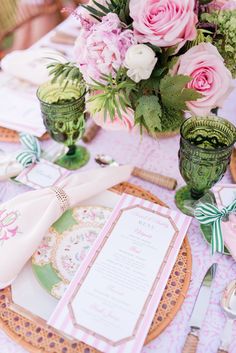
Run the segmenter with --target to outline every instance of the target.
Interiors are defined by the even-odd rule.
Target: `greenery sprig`
[[[49,75],[52,76],[52,83],[66,84],[65,85],[65,86],[70,82],[71,82],[78,85],[84,85],[84,81],[81,73],[78,67],[77,68],[75,64],[69,62],[65,63],[62,63],[58,61],[55,61],[50,64],[47,67],[49,71]]]
[[[93,17],[99,21],[101,21],[102,17],[106,16],[109,13],[115,13],[119,16],[120,21],[128,26],[132,23],[132,19],[130,18],[129,11],[129,0],[110,0],[106,1],[106,5],[105,6],[101,4],[97,1],[93,0],[91,5],[82,5]]]
[[[234,78],[236,75],[236,29],[235,31],[236,25],[236,10],[231,10],[229,11],[225,10],[223,11],[215,11],[211,13],[206,13],[201,15],[201,20],[214,25],[215,29],[215,33],[210,36],[208,36],[208,40],[212,42],[217,48],[224,59],[227,67],[231,72]]]
[[[136,91],[136,84],[125,75],[125,69],[120,68],[116,73],[114,78],[112,74],[106,75],[105,74],[101,75],[101,80],[104,82],[93,80],[94,84],[90,85],[90,90],[94,92],[94,95],[91,96],[88,101],[89,105],[89,109],[91,113],[96,113],[102,111],[104,112],[104,118],[105,122],[108,116],[112,122],[117,114],[121,120],[122,118],[122,112],[127,112],[127,108],[132,107],[130,98],[131,92]]]

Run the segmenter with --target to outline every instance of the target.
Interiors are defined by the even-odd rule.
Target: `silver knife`
[[[190,331],[186,339],[182,353],[194,353],[196,352],[199,339],[199,333],[209,304],[211,291],[211,285],[215,276],[217,264],[213,264],[207,271],[204,277],[198,292],[194,306],[191,314],[190,323],[189,321],[190,327]]]

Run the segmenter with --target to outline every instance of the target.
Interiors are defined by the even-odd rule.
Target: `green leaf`
[[[166,50],[165,48],[164,54],[168,57],[173,56],[175,54],[178,47],[178,45],[175,45],[175,46],[167,48]]]
[[[47,66],[48,70],[49,68],[49,75],[52,76],[52,82],[57,82],[62,83],[64,80],[65,82],[69,81],[76,81],[77,79],[78,83],[79,83],[83,82],[82,75],[78,67],[77,67],[72,63],[61,63],[55,62]]]
[[[116,13],[120,19],[122,23],[128,26],[133,22],[129,15],[129,0],[111,0],[105,1],[104,5],[100,4],[98,0],[93,0],[91,5],[80,5],[87,9],[93,17],[98,19],[100,22],[104,16],[108,13]]]
[[[103,11],[103,12],[107,14],[108,12],[109,14],[109,10],[108,7],[104,6],[95,0],[93,0],[93,2],[97,7],[98,8]]]
[[[141,125],[144,125],[146,129],[150,132],[155,132],[160,131],[162,130],[161,121],[162,110],[157,96],[151,95],[153,96],[142,96],[142,97],[138,99],[135,114],[135,122]]]
[[[175,131],[179,129],[184,120],[184,114],[182,110],[174,109],[170,108],[166,108],[164,105],[162,108],[162,119],[161,117],[162,127],[163,131]]]
[[[168,62],[168,66],[169,70],[172,70],[177,63],[179,59],[179,57],[172,57],[170,61]]]
[[[96,9],[89,5],[82,5],[82,7],[83,7],[89,12],[93,15],[99,18],[101,18],[107,14],[104,14],[103,12]]]
[[[160,81],[159,79],[152,77],[147,80],[145,80],[141,81],[140,86],[141,90],[145,92],[147,91],[149,94],[153,94],[158,93],[159,89]]]
[[[155,68],[154,69],[151,76],[153,78],[160,78],[162,75],[167,73],[168,69],[166,67],[162,68],[157,67]]]
[[[154,45],[150,43],[144,43],[151,48],[155,53],[162,53],[162,49],[161,48]]]
[[[161,80],[160,85],[160,92],[163,105],[169,108],[183,110],[187,109],[186,102],[189,101],[194,101],[202,97],[200,93],[193,89],[185,88],[187,84],[193,79],[189,76],[179,75],[173,76],[167,75]]]
[[[95,92],[95,95],[90,98],[89,101],[94,103],[90,106],[91,114],[105,109],[105,116],[109,116],[110,120],[114,120],[116,113],[122,119],[122,112],[126,112],[127,108],[132,106],[130,99],[130,95],[136,90],[136,84],[129,79],[126,75],[126,70],[120,68],[116,73],[115,77],[111,74],[107,75],[103,74],[101,76],[102,81],[93,80],[94,84],[90,85],[90,92]]]

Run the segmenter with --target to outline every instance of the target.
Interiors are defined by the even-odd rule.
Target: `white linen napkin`
[[[18,153],[15,152],[11,153],[5,153],[1,151],[0,154],[0,181],[4,181],[12,177],[14,177],[18,175],[23,169],[23,167],[20,163],[16,161],[16,157]]]
[[[43,135],[46,131],[41,114],[40,107],[36,94],[37,87],[33,86],[33,88],[28,82],[18,80],[3,72],[0,72],[0,104],[1,108],[0,113],[0,126],[21,132],[25,132],[33,135],[39,137]]]
[[[130,177],[133,167],[131,166],[123,166],[121,167],[100,169],[72,175],[64,179],[55,187],[32,191],[22,194],[7,202],[0,205],[0,288],[3,288],[12,283],[26,263],[38,247],[43,237],[49,228],[63,213],[66,209],[74,207],[78,203],[87,199],[117,184],[126,180]]]
[[[50,79],[49,76],[49,72],[46,66],[51,62],[56,60],[62,62],[67,62],[63,55],[59,52],[53,49],[49,48],[29,48],[31,49],[13,51],[4,57],[1,62],[1,67],[4,72],[9,74],[19,79],[24,80],[38,86],[46,82]]]

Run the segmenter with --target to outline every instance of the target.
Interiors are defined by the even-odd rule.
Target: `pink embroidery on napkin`
[[[12,211],[8,213],[6,209],[2,210],[0,210],[0,240],[1,242],[6,241],[16,236],[18,232],[18,228],[19,228],[15,223],[17,220],[19,214],[16,212]]]

